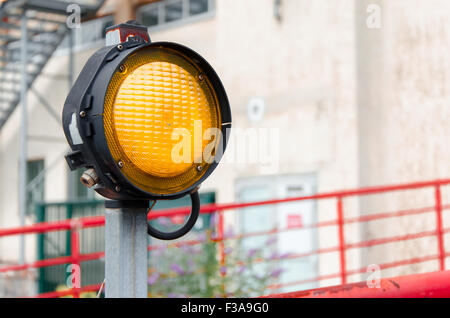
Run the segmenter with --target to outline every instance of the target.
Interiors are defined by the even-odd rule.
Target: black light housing
[[[71,171],[84,166],[87,170],[83,182],[104,197],[114,200],[146,200],[175,199],[196,192],[201,183],[213,172],[225,150],[231,126],[231,115],[229,103],[223,86],[217,74],[205,59],[191,49],[179,44],[168,42],[159,42],[151,43],[149,39],[127,36],[127,41],[99,49],[86,63],[70,92],[64,104],[62,121],[65,135],[72,151],[65,156]],[[209,161],[189,162],[183,165],[174,172],[167,170],[171,163],[167,163],[163,172],[151,174],[158,165],[145,160],[152,157],[152,151],[160,152],[160,156],[167,156],[172,140],[167,135],[181,123],[183,127],[193,127],[191,122],[196,118],[205,118],[222,133],[214,138],[215,146]],[[146,153],[136,160],[136,149],[144,149]],[[137,142],[130,140],[136,131]],[[205,115],[209,108],[212,113]],[[163,141],[157,136],[165,136]],[[122,146],[121,141],[127,144]]]

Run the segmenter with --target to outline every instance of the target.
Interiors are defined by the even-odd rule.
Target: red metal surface
[[[79,224],[75,219],[72,225],[71,236],[71,255],[73,268],[71,269],[76,271],[71,273],[75,274],[74,275],[72,281],[72,290],[74,298],[79,298],[80,294],[79,290],[81,286],[81,272],[77,269],[81,269],[80,255],[79,232]]]
[[[218,213],[217,236],[207,238],[218,244],[219,260],[221,265],[226,264],[225,242],[247,237],[268,235],[302,229],[312,228],[337,227],[337,246],[319,248],[308,252],[289,255],[288,259],[305,257],[316,254],[339,253],[337,272],[310,278],[301,281],[270,285],[267,289],[272,290],[291,285],[292,286],[309,282],[316,282],[339,277],[344,284],[349,276],[366,272],[366,267],[348,269],[346,263],[346,251],[357,248],[361,248],[434,236],[437,240],[437,252],[422,256],[379,264],[380,268],[384,269],[415,264],[430,261],[439,261],[439,270],[445,270],[445,258],[450,256],[445,250],[444,241],[444,234],[450,232],[450,228],[444,228],[443,211],[450,209],[450,204],[442,204],[441,187],[450,184],[450,179],[377,187],[369,187],[358,189],[323,193],[309,196],[244,203],[220,204],[209,204],[201,207],[201,213]],[[269,230],[228,236],[224,235],[225,220],[224,213],[248,207],[280,204],[288,202],[310,200],[328,200],[336,200],[336,219],[323,221],[313,224],[302,224],[294,227],[276,228]],[[28,226],[5,229],[0,229],[0,237],[23,234],[34,234],[55,231],[67,230],[71,231],[71,238],[72,252],[71,256],[48,259],[20,265],[13,264],[0,267],[0,273],[65,264],[80,265],[83,261],[98,259],[104,257],[104,252],[85,254],[80,253],[79,231],[85,228],[104,226],[104,217],[96,216],[64,221],[41,223]],[[405,190],[423,189],[425,188],[434,189],[435,201],[433,206],[378,213],[350,218],[345,217],[343,198]],[[350,243],[345,243],[344,230],[346,224],[361,223],[397,217],[411,216],[436,212],[436,226],[435,230],[404,234]],[[404,288],[400,291],[396,289],[389,289],[389,283],[383,282],[386,286],[383,297],[392,297],[387,295],[405,295],[422,297],[424,290],[406,281],[400,280],[401,286],[410,287],[409,292]],[[101,285],[92,285],[67,290],[42,294],[37,297],[60,297],[70,295],[79,297],[82,292],[90,290],[96,290]],[[190,208],[178,208],[148,213],[148,219],[190,214]],[[361,287],[351,287],[351,293],[340,293],[340,295],[355,295],[359,292],[359,297],[367,297],[381,297],[380,291],[367,290]],[[186,245],[204,244],[202,240],[189,240],[191,241],[169,243],[169,248],[176,248]],[[339,287],[332,289],[320,289],[326,291],[319,295],[327,295],[336,294]],[[438,280],[432,274],[431,278],[423,278],[422,282],[433,284]],[[444,291],[440,289],[433,294],[426,295],[443,295]],[[286,295],[304,295],[305,291],[297,294],[283,294]],[[155,246],[148,246],[149,251],[154,250]],[[346,286],[363,286],[360,284],[351,284]],[[258,258],[257,262],[268,261]],[[440,276],[444,278],[448,280],[448,276]],[[241,214],[246,210],[239,210]],[[273,258],[274,262],[279,258]]]
[[[265,297],[276,298],[431,298],[446,298],[450,297],[450,271],[435,272],[403,276],[399,277],[382,279],[380,281],[379,287],[375,286],[371,288],[366,282],[362,282],[303,291],[289,293],[269,295]]]
[[[340,266],[341,284],[345,284],[346,282],[346,260],[345,255],[346,247],[345,249],[344,230],[344,221],[343,208],[342,197],[338,197],[337,200],[337,220],[338,226],[339,248]]]
[[[440,186],[436,184],[435,188],[435,192],[436,212],[436,227],[438,246],[440,258],[439,257],[440,263],[440,269],[442,272],[445,268],[445,256],[444,239],[443,234],[444,232],[443,227],[442,212],[441,199],[441,195]]]

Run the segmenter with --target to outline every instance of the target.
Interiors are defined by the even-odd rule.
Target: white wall
[[[450,115],[450,66],[448,59],[450,40],[448,28],[450,21],[450,2],[441,0],[423,1],[357,1],[356,13],[357,57],[359,136],[359,182],[361,186],[402,183],[450,177],[449,125]],[[434,206],[434,188],[424,190],[408,191],[364,198],[361,202],[361,214]],[[437,243],[434,237],[368,248],[365,257],[367,263],[391,262],[421,256],[437,254]],[[436,222],[434,213],[405,218],[396,218],[370,223],[363,230],[363,237],[369,239],[425,231],[434,231]],[[367,4],[377,3],[382,10],[382,23],[379,29],[366,28]],[[438,270],[437,261],[388,270],[385,275],[397,275],[426,270]],[[449,203],[448,187],[442,189],[444,202]],[[447,235],[446,246],[450,243]]]

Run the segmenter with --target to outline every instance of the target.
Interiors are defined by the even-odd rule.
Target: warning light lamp
[[[63,128],[72,151],[66,157],[70,169],[86,168],[80,181],[106,198],[118,201],[148,202],[152,200],[175,199],[190,194],[193,207],[188,222],[176,233],[168,234],[149,227],[149,233],[159,238],[171,239],[186,233],[194,224],[198,215],[199,203],[197,190],[200,185],[215,169],[225,149],[231,126],[230,106],[222,83],[213,68],[197,53],[182,45],[169,42],[151,42],[146,28],[135,23],[129,22],[108,28],[106,36],[107,46],[100,49],[88,60],[66,99],[63,111]]]

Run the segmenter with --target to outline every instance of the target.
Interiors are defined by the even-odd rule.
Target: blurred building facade
[[[185,44],[203,55],[217,71],[227,91],[232,109],[234,130],[224,161],[202,187],[202,191],[215,191],[217,203],[260,200],[375,185],[450,177],[450,126],[450,64],[447,53],[450,49],[450,4],[444,0],[419,1],[353,0],[337,1],[309,0],[171,0],[139,5],[124,1],[107,1],[101,17],[87,22],[75,31],[75,71],[76,75],[95,50],[104,45],[103,30],[105,26],[135,18],[148,26],[152,41],[171,41]],[[28,145],[29,175],[46,168],[45,180],[38,184],[34,200],[63,201],[71,198],[95,196],[84,190],[62,159],[67,147],[60,123],[49,116],[34,95],[29,94],[29,141]],[[18,166],[20,113],[16,111],[0,132],[0,227],[18,226]],[[316,205],[285,207],[263,218],[245,218],[235,214],[227,218],[227,224],[237,231],[247,231],[285,225],[288,214],[302,211],[304,221],[326,220],[335,210],[333,201]],[[69,89],[69,82],[44,74],[66,74],[68,70],[68,50],[62,45],[33,86],[49,100],[56,113],[60,113]],[[345,202],[346,213],[350,215],[417,205],[429,198],[430,193],[408,193],[388,198],[366,198]],[[377,261],[381,253],[394,258],[400,253],[409,253],[409,249],[428,248],[426,243],[387,251],[372,250],[350,257],[350,268]],[[335,232],[312,232],[301,238],[306,244],[299,251],[330,245],[336,239]],[[17,261],[17,239],[0,239],[0,263]],[[378,231],[392,230],[387,223],[369,228],[350,228],[347,237],[376,237]],[[334,256],[322,256],[301,268],[320,274],[326,274]],[[35,239],[27,240],[27,261],[35,259]],[[406,227],[424,226],[432,221],[418,220],[417,224],[405,224]],[[258,156],[254,157],[246,149],[258,150]],[[31,210],[26,222],[34,222]]]

